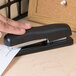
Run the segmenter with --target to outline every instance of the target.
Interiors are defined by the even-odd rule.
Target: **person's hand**
[[[31,28],[31,24],[29,23],[23,23],[15,21],[5,17],[0,14],[0,36],[0,38],[2,34],[1,33],[2,32],[11,33],[12,34],[21,35],[25,33],[26,31],[27,30]]]

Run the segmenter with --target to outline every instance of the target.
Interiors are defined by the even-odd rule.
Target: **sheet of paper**
[[[0,76],[2,74],[9,64],[16,55],[20,50],[22,48],[12,48],[4,45],[0,45]]]

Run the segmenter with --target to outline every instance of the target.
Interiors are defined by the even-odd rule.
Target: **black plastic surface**
[[[48,51],[49,49],[53,49],[61,47],[68,46],[73,44],[73,39],[70,37],[65,40],[62,40],[54,42],[49,43],[51,44],[46,44],[46,42],[43,42],[41,47],[41,45],[36,46],[38,45],[37,44],[35,45],[24,47],[20,50],[20,52],[15,56],[18,56],[30,54],[44,51]]]
[[[26,42],[39,39],[44,39],[45,38],[51,41],[54,40],[65,37],[68,37],[72,34],[71,31],[70,27],[66,24],[50,24],[48,25],[47,25],[39,27],[34,27],[29,30],[27,30],[26,34],[22,35],[16,35],[8,34],[4,37],[4,41],[5,45],[10,46],[12,46]]]

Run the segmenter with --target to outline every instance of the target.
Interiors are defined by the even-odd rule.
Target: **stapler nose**
[[[21,47],[23,46],[24,47],[25,44],[25,48],[23,48],[22,49],[24,52],[24,54],[26,50],[30,50],[26,53],[32,53],[32,49],[34,53],[35,52],[36,52],[42,49],[42,50],[46,50],[44,49],[48,48],[46,49],[50,48],[50,49],[55,47],[55,49],[58,45],[58,47],[63,46],[67,45],[65,46],[73,44],[73,40],[70,36],[72,35],[72,32],[68,24],[65,24],[62,23],[58,24],[49,24],[44,26],[38,27],[33,27],[32,29],[28,30],[27,30],[26,34],[22,35],[17,35],[19,36],[16,35],[8,34],[4,37],[4,41],[5,45],[10,46],[14,46],[18,45],[22,46]],[[49,44],[51,45],[42,46],[44,45],[40,46],[35,47],[37,46],[31,47],[30,46],[30,45],[34,45],[30,43],[35,43],[36,45],[35,41],[37,42],[39,42],[35,40],[43,40],[42,39],[48,42],[45,43]],[[28,47],[27,48],[28,41],[29,43]],[[22,45],[19,44],[24,44]]]

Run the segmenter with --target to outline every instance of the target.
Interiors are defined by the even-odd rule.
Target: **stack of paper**
[[[22,48],[12,48],[4,45],[0,45],[0,76],[2,74],[9,64],[16,55],[20,50]]]

